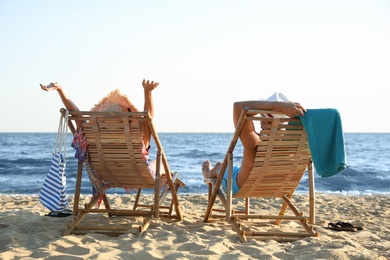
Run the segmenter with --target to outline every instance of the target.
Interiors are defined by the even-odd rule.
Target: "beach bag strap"
[[[50,169],[42,186],[40,193],[40,200],[43,205],[51,211],[55,211],[62,210],[68,208],[68,203],[66,197],[66,163],[65,159],[66,151],[66,141],[68,125],[67,125],[69,113],[67,109],[65,115],[61,114],[55,145],[53,152]]]
[[[53,154],[54,154],[57,152],[61,153],[62,151],[64,155],[64,159],[66,156],[66,140],[68,132],[68,124],[69,110],[66,109],[65,111],[65,115],[61,114],[59,123],[58,130],[56,138],[56,142],[54,147]]]

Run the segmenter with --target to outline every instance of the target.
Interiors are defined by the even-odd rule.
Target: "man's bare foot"
[[[202,167],[202,173],[204,178],[207,179],[205,178],[210,178],[209,175],[210,171],[212,168],[210,161],[207,160],[203,162]]]

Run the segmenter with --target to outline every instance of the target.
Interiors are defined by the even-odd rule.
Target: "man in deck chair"
[[[81,128],[82,121],[77,121],[77,129],[71,146],[76,149],[76,153],[75,157],[84,162],[92,185],[93,190],[92,192],[94,197],[105,193],[107,186],[100,178],[88,161],[87,149],[82,127]],[[117,88],[116,90],[112,91],[105,97],[98,102],[90,111],[130,112],[137,112],[138,110],[129,100],[126,95],[121,94]],[[159,84],[158,82],[151,81],[143,79],[142,84],[144,91],[144,110],[147,110],[153,119],[154,114],[154,106],[152,92]],[[51,83],[47,85],[40,84],[42,90],[47,91],[57,90],[58,93],[65,107],[71,111],[81,111],[67,95],[64,91],[62,86],[57,82],[55,83]],[[152,175],[155,175],[155,161],[149,162],[149,154],[151,135],[148,127],[144,127],[144,131],[142,134],[142,138],[144,146],[143,149],[143,157]]]
[[[256,132],[255,127],[252,121],[245,121],[241,132],[240,137],[243,147],[243,158],[240,166],[233,166],[233,186],[232,195],[237,193],[247,178],[254,164],[256,154],[256,150],[259,138],[258,134]],[[304,116],[306,109],[299,103],[274,99],[274,101],[268,100],[243,101],[235,102],[233,110],[233,119],[235,127],[236,127],[241,112],[244,107],[250,107],[251,109],[264,110],[278,111],[283,113],[290,117],[294,117],[299,115]],[[202,163],[202,173],[204,178],[217,178],[222,164],[221,162],[216,163],[213,167],[208,159]],[[225,190],[227,190],[228,168],[226,168],[222,181],[222,185]]]

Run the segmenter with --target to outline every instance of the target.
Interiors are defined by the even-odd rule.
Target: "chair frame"
[[[272,239],[279,241],[293,241],[300,238],[310,236],[319,236],[314,230],[315,214],[315,193],[312,161],[306,132],[299,118],[289,118],[280,112],[251,109],[245,106],[241,113],[231,142],[221,167],[219,177],[213,179],[209,178],[204,180],[208,187],[208,204],[204,217],[204,222],[224,218],[232,224],[242,242],[248,241],[248,237],[259,240]],[[259,142],[254,166],[247,179],[238,192],[232,197],[232,180],[233,154],[243,126],[248,119],[254,122],[266,123],[259,134]],[[242,223],[249,221],[249,225],[254,226],[254,221],[275,219],[274,225],[279,226],[282,220],[297,220],[302,226],[305,232],[261,232],[244,230]],[[250,197],[255,198],[281,198],[283,203],[278,216],[261,215],[250,213]],[[308,174],[309,196],[309,216],[305,216],[296,207],[291,199],[306,169]],[[234,210],[232,203],[233,198],[245,198],[245,210]],[[221,186],[223,174],[228,167],[227,191],[223,191]],[[275,190],[273,186],[281,180],[288,188],[282,186]],[[289,207],[294,215],[289,217],[284,214]],[[216,201],[217,195],[223,207],[217,209]],[[269,117],[270,114],[278,114],[283,116]],[[278,151],[273,151],[274,146],[278,146]],[[271,176],[266,179],[262,180],[263,176]],[[279,159],[283,165],[277,165]],[[287,174],[286,180],[281,179]],[[216,211],[220,214],[212,214]]]
[[[100,226],[80,225],[81,221],[90,213],[107,213],[109,217],[116,215],[123,216],[142,217],[143,221],[136,229],[136,237],[142,237],[154,218],[167,217],[183,220],[177,193],[179,188],[186,186],[178,177],[178,172],[171,173],[167,159],[152,120],[148,111],[138,112],[102,112],[80,111],[69,111],[68,125],[72,133],[76,134],[75,121],[81,121],[84,129],[89,148],[91,163],[99,166],[98,174],[110,176],[110,188],[133,188],[138,189],[134,204],[132,209],[112,209],[106,194],[102,194],[103,208],[94,208],[100,197],[93,197],[84,207],[80,207],[80,198],[83,167],[83,162],[78,161],[76,184],[73,208],[73,221],[62,235],[77,234],[83,234],[91,232],[102,233],[109,235],[121,235],[133,227],[123,227],[116,225]],[[141,139],[142,133],[142,127],[148,127],[157,150],[156,157],[156,174],[155,179],[149,172],[145,161],[140,156],[142,143]],[[140,203],[141,194],[143,188],[154,189],[154,199],[151,205]],[[118,156],[116,151],[104,152],[103,145],[110,148],[120,145],[127,146],[128,153],[121,152]],[[132,187],[128,178],[135,176],[139,176],[139,180]],[[134,170],[128,177],[125,168],[121,170],[120,167],[130,167],[139,171]],[[170,192],[171,202],[170,206],[162,205]],[[117,168],[122,172],[115,177],[114,172]],[[110,161],[110,165],[103,165],[106,159]],[[60,112],[65,115],[66,109],[61,108]],[[136,156],[129,151],[136,151]],[[161,169],[165,170],[161,176]],[[160,184],[165,181],[165,186]],[[92,146],[92,140],[96,143]],[[122,187],[123,182],[126,186]]]

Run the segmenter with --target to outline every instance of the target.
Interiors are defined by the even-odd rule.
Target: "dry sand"
[[[37,196],[16,196],[0,195],[1,208],[0,217],[0,259],[144,259],[303,259],[390,259],[390,224],[388,216],[390,215],[390,196],[346,196],[317,194],[316,217],[316,230],[320,233],[319,237],[304,238],[293,242],[277,242],[272,240],[260,241],[252,240],[242,244],[228,222],[203,223],[203,216],[207,203],[207,196],[203,194],[179,194],[184,220],[180,222],[162,219],[154,220],[143,238],[137,238],[130,232],[117,237],[95,234],[61,236],[73,217],[57,218],[43,216],[49,211],[41,205]],[[329,222],[335,222],[339,220],[356,224],[364,224],[366,229],[356,232],[339,232],[322,228]],[[252,200],[255,208],[261,209],[262,213],[273,212],[277,214],[280,202],[276,200],[269,202],[265,200]],[[115,207],[128,203],[128,195],[110,195],[109,198]],[[307,196],[297,195],[294,200],[299,209],[308,202]],[[97,216],[107,222],[107,217]],[[89,199],[84,195],[83,200]]]

